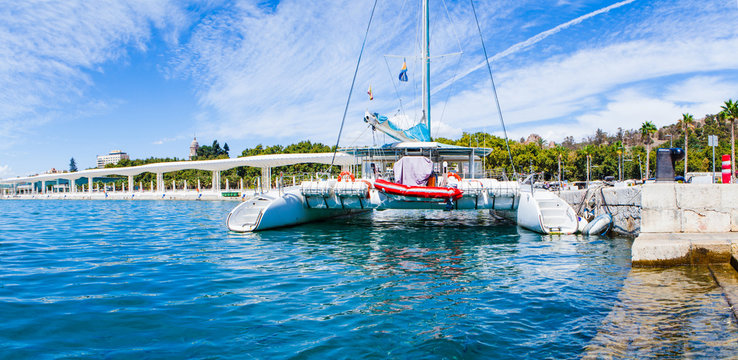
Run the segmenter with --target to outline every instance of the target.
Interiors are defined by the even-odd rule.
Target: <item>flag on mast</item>
[[[373,100],[373,94],[372,90],[371,85],[369,85],[368,92],[367,92],[369,96],[369,99],[370,101]]]
[[[409,81],[408,80],[407,73],[407,68],[406,61],[407,60],[403,59],[403,63],[399,76],[399,80],[405,82]]]

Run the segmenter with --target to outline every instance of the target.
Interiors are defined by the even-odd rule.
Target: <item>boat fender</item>
[[[347,182],[350,177],[350,181],[353,182],[355,181],[355,177],[351,172],[347,171],[342,171],[338,177],[338,179],[337,179],[339,182],[345,179]]]
[[[582,234],[587,235],[604,235],[610,229],[612,222],[612,216],[606,213],[600,215],[596,217],[586,225],[582,231]]]

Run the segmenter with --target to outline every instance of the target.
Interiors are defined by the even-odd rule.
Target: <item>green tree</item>
[[[738,118],[738,103],[733,101],[732,99],[729,99],[721,106],[724,119],[730,124],[731,142],[731,180],[735,179],[735,138],[734,127],[736,118]]]
[[[217,140],[214,140],[211,146],[206,145],[199,147],[197,151],[197,156],[192,160],[202,160],[224,158],[229,158],[229,153],[228,155],[229,149],[227,143],[225,144],[224,148],[221,148]]]
[[[78,170],[76,163],[74,158],[72,157],[70,160],[69,171],[72,172],[77,172]]]
[[[685,153],[684,166],[684,176],[686,177],[688,170],[688,142],[690,130],[694,128],[694,120],[693,115],[688,113],[684,113],[682,119],[679,120],[679,125],[683,128],[684,132],[684,142],[685,140],[684,149]]]
[[[645,174],[646,178],[650,178],[650,148],[653,141],[652,135],[658,130],[656,126],[650,121],[645,121],[642,125],[640,129],[641,136],[646,147],[646,170]]]

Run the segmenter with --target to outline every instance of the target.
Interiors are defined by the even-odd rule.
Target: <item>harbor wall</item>
[[[592,217],[609,212],[613,218],[613,227],[611,231],[622,236],[635,237],[639,234],[641,226],[641,186],[630,186],[628,187],[599,187],[586,190],[577,190],[561,191],[559,196],[573,207],[576,212],[581,216],[585,217],[589,215]]]
[[[633,266],[654,266],[696,264],[729,263],[735,264],[738,253],[738,184],[695,184],[657,183],[643,186],[642,193],[641,232],[634,242],[632,249]]]

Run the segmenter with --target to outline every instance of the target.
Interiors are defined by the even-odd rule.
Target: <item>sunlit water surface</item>
[[[117,201],[1,201],[0,212],[0,357],[5,358],[328,358],[551,358],[655,356],[674,354],[705,356],[729,354],[736,339],[736,326],[719,289],[703,270],[630,270],[630,239],[568,236],[543,236],[494,222],[486,212],[387,211],[249,235],[227,232],[223,221],[235,202]],[[664,328],[650,327],[651,334],[665,337],[657,349],[643,337],[644,325],[664,321]],[[667,307],[638,303],[651,298],[654,291]],[[664,282],[683,285],[672,295]]]

